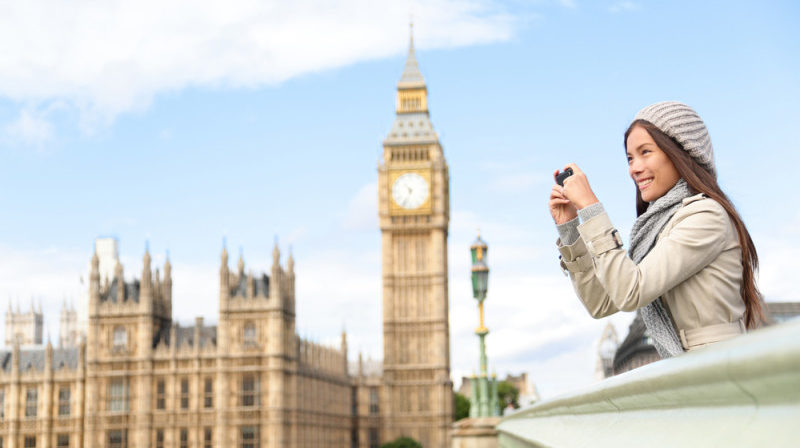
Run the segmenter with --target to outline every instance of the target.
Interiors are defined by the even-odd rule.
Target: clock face
[[[429,189],[427,181],[423,177],[416,173],[407,173],[398,177],[395,181],[392,187],[392,197],[395,203],[404,208],[410,210],[418,208],[425,202],[429,195]]]

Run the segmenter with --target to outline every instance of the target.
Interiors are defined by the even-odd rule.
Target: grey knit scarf
[[[680,179],[672,189],[649,205],[645,213],[638,217],[633,226],[631,232],[629,256],[636,264],[640,263],[655,245],[658,235],[677,210],[682,206],[682,200],[692,195],[685,180]],[[654,342],[655,347],[662,358],[672,357],[684,351],[671,318],[660,297],[639,310],[643,320]]]

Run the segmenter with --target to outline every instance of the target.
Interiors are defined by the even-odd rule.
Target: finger
[[[570,168],[573,170],[573,174],[583,173],[581,169],[574,163],[568,163],[564,168],[566,171],[566,168]]]
[[[563,212],[566,207],[567,209],[570,205],[569,201],[561,201],[560,199],[560,202],[556,202],[552,201],[548,203],[548,207],[551,212]]]
[[[551,193],[559,197],[566,197],[564,194],[564,187],[563,187],[559,185],[555,185],[552,190]]]

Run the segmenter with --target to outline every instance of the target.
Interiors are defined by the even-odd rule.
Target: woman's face
[[[653,202],[669,191],[679,180],[680,176],[674,165],[664,152],[656,144],[648,132],[642,126],[635,126],[627,138],[627,156],[630,176],[639,188],[643,202]]]

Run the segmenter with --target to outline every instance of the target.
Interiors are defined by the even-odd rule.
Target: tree
[[[379,448],[423,448],[421,444],[415,440],[407,436],[403,436],[393,441],[384,444]]]
[[[470,408],[471,402],[464,395],[454,391],[455,420],[457,421],[461,419],[469,417]]]
[[[508,381],[502,381],[497,385],[499,403],[501,408],[501,413],[503,413],[505,409],[509,404],[513,406],[514,410],[520,407],[518,402],[519,396],[519,389],[515,387]]]

